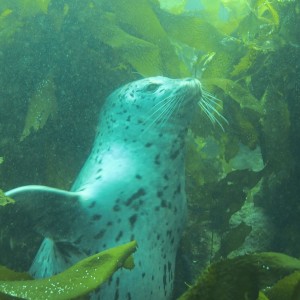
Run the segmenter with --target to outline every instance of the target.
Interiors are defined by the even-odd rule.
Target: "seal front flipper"
[[[5,193],[5,195],[13,198],[16,202],[9,207],[14,211],[14,216],[17,221],[15,225],[22,228],[22,221],[26,217],[26,222],[40,234],[45,238],[42,243],[31,267],[30,272],[33,276],[38,278],[51,276],[62,271],[85,256],[71,241],[77,238],[77,232],[83,222],[84,215],[81,203],[82,197],[80,193],[70,192],[45,186],[31,185],[16,188]]]
[[[19,187],[5,193],[5,195],[12,198],[17,202],[13,205],[16,212],[16,217],[20,216],[28,218],[31,225],[36,231],[45,237],[48,237],[54,240],[70,240],[70,238],[74,233],[74,229],[83,217],[83,211],[81,205],[81,196],[79,193],[71,192],[45,186],[30,185],[28,186]]]

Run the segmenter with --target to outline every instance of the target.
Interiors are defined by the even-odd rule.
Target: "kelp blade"
[[[49,278],[32,280],[12,281],[0,281],[0,292],[14,297],[18,297],[24,299],[48,299],[63,300],[72,299],[86,294],[94,290],[111,277],[113,273],[122,267],[132,268],[133,266],[130,256],[136,249],[137,245],[136,240],[128,243],[102,252],[87,258],[83,260],[61,273],[53,276]]]

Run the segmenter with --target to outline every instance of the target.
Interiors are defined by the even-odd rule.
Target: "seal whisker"
[[[181,94],[180,96],[174,98],[171,103],[169,102],[170,105],[164,110],[165,114],[165,116],[163,116],[161,126],[160,124],[161,128],[170,118],[174,113],[176,111],[177,114],[180,111],[182,103],[183,103],[185,99],[184,98]]]
[[[178,106],[178,102],[175,101],[175,103],[171,102],[169,106],[165,109],[164,114],[164,115],[161,119],[162,121],[160,125],[162,128],[164,125],[170,118],[171,117]]]
[[[162,100],[157,104],[156,104],[153,108],[159,104],[160,105],[156,110],[152,112],[150,116],[146,119],[144,123],[147,124],[150,119],[152,119],[145,129],[144,132],[148,131],[155,123],[165,118],[164,116],[171,106],[172,109],[173,100],[171,96],[168,96]]]
[[[212,99],[216,102],[214,103],[221,102],[223,101],[219,99],[207,91],[203,90],[202,91],[203,96],[210,99],[211,101]]]
[[[216,107],[221,108],[223,107],[217,102],[220,102],[221,100],[212,95],[206,91],[203,91],[202,98],[198,102],[198,104],[213,124],[217,123],[221,128],[224,132],[224,127],[219,119],[220,119],[227,124],[228,124],[228,122],[226,118],[220,113]]]

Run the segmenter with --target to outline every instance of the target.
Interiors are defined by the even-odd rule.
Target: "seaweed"
[[[3,191],[0,188],[0,206],[4,206],[6,205],[16,203],[14,202],[16,201],[11,198],[5,195]]]
[[[56,113],[57,107],[56,99],[55,94],[55,87],[52,76],[50,75],[40,83],[37,88],[33,96],[30,98],[28,110],[25,121],[25,125],[20,139],[22,141],[27,137],[28,137],[31,132],[31,130],[36,131],[40,130],[44,127],[48,119]]]
[[[29,280],[29,275],[14,272],[4,267],[0,267],[0,293],[24,299],[73,299],[83,295],[87,294],[100,286],[111,277],[114,272],[123,267],[131,270],[134,266],[132,254],[136,249],[137,245],[135,241],[109,249],[84,259],[69,268],[63,272],[48,278],[41,279]]]
[[[220,261],[209,266],[198,279],[196,283],[192,286],[182,295],[177,300],[207,299],[212,300],[217,299],[221,300],[232,299],[247,299],[251,300],[266,299],[266,296],[262,294],[266,290],[266,294],[269,300],[282,299],[292,300],[294,295],[299,291],[299,276],[300,260],[281,253],[265,252],[264,253],[250,254]],[[298,271],[288,276],[286,276],[294,271]],[[277,283],[280,278],[282,280]]]

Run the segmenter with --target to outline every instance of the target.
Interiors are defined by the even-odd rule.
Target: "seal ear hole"
[[[150,84],[145,87],[145,91],[148,92],[155,92],[160,86],[160,84],[157,84],[153,83],[151,84]]]

